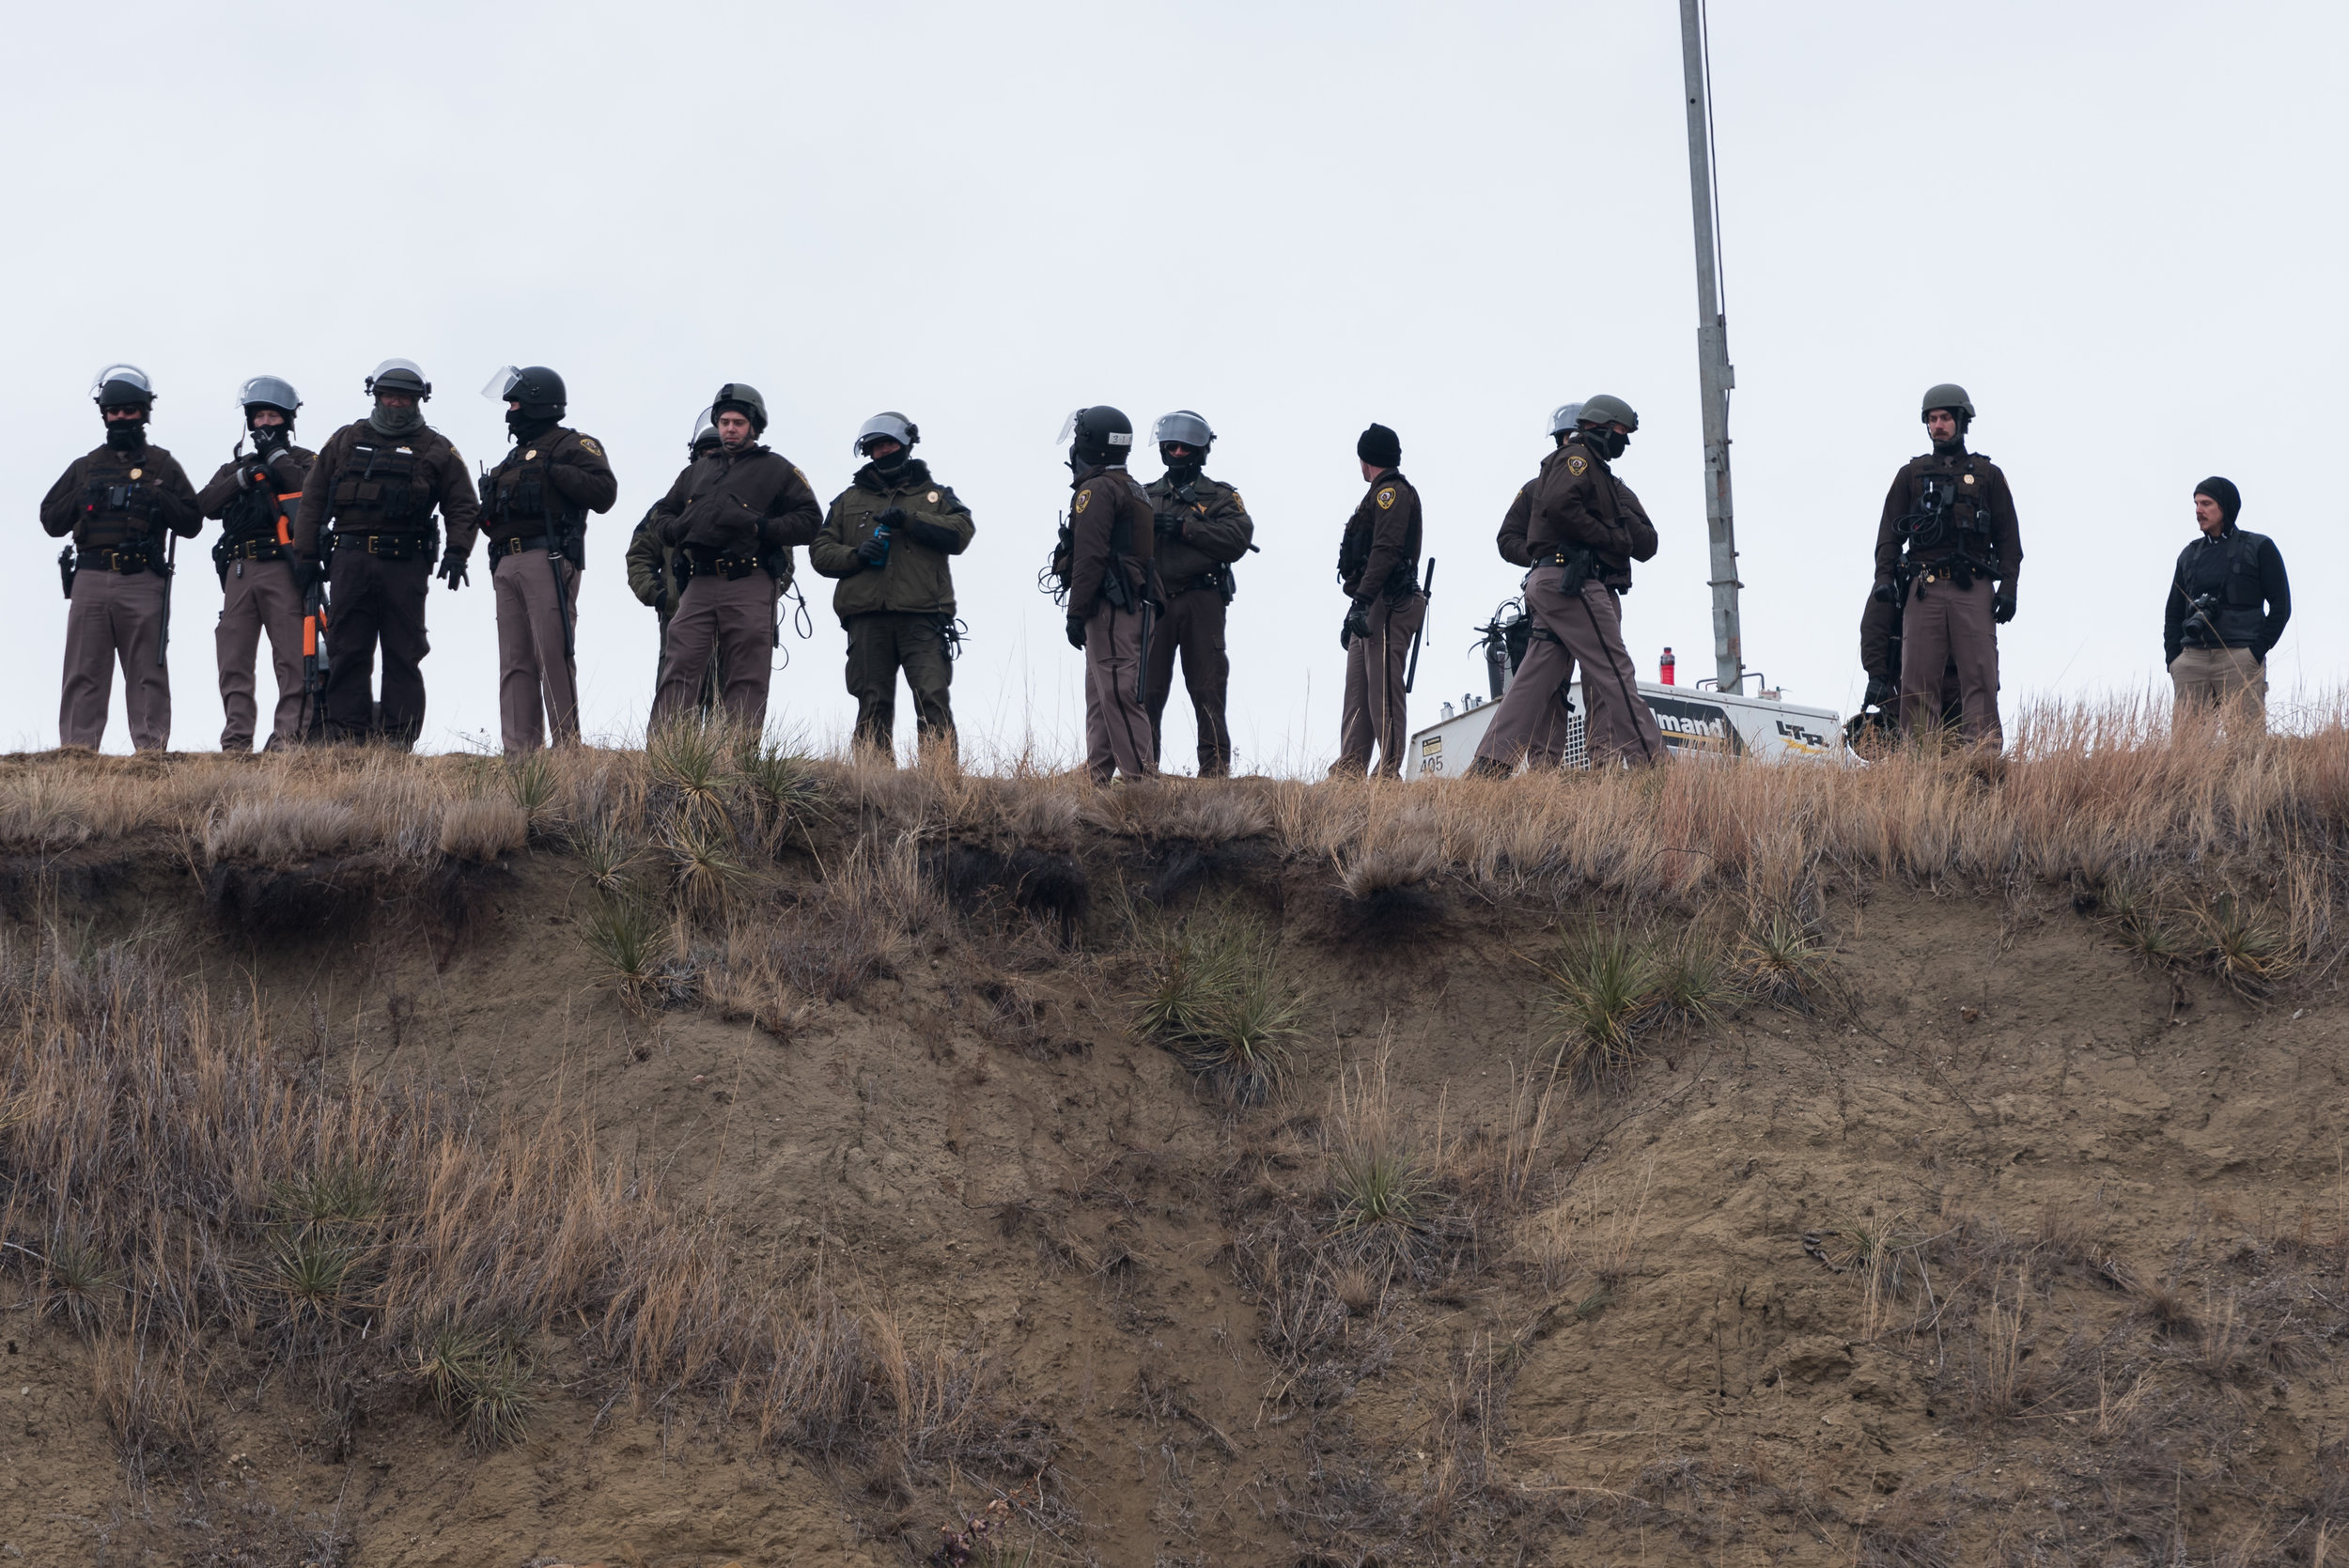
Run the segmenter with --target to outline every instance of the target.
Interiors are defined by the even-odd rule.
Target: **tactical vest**
[[[1929,454],[1934,464],[1918,474],[1919,495],[1909,513],[1902,519],[1904,552],[1920,561],[1962,558],[1993,576],[1999,569],[1988,486],[1976,468],[1977,458],[1985,463],[1990,459],[1969,451],[1952,462]],[[1926,497],[1931,493],[1925,480],[1936,476],[1947,481],[1952,498],[1945,509],[1936,514],[1926,511]]]
[[[2189,604],[2184,626],[2184,642],[2197,647],[2257,647],[2264,632],[2264,598],[2260,564],[2262,547],[2268,543],[2266,536],[2236,530],[2225,540],[2226,568],[2222,587],[2210,591],[2220,602],[2215,606],[2201,604],[2197,592],[2188,592]],[[2208,548],[2199,541],[2186,547],[2186,557]]]
[[[412,437],[399,440],[374,436],[369,443],[356,445],[335,476],[330,494],[331,514],[337,529],[355,532],[422,533],[428,529],[434,500]]]
[[[157,545],[164,529],[156,513],[160,498],[154,477],[148,471],[154,459],[147,450],[131,455],[104,447],[86,460],[82,507],[74,527],[75,544],[86,550],[110,550]]]

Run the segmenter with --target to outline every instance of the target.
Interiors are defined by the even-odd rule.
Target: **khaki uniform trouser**
[[[118,660],[124,679],[127,724],[135,750],[165,750],[172,722],[168,672],[159,661],[164,613],[165,578],[153,571],[126,573],[83,568],[74,577],[66,636],[59,726],[60,745],[98,749],[106,725],[115,666]]]
[[[1976,577],[1970,588],[1961,590],[1945,577],[1929,584],[1921,576],[1913,585],[1904,613],[1901,684],[1903,735],[1941,723],[1945,672],[1953,663],[1964,714],[1962,732],[1968,743],[1998,746],[2003,738],[1998,707],[1999,664],[1995,625],[1992,616],[1993,586],[1987,579]]]
[[[1425,597],[1416,592],[1399,602],[1391,602],[1382,595],[1374,598],[1368,613],[1369,633],[1355,639],[1347,646],[1339,756],[1330,770],[1330,776],[1367,774],[1374,747],[1378,752],[1380,775],[1399,778],[1408,734],[1407,697],[1404,688],[1408,655],[1413,632],[1421,626],[1427,607]]]
[[[220,744],[223,752],[248,752],[254,744],[257,716],[256,658],[261,635],[268,635],[277,692],[269,741],[273,745],[292,744],[302,738],[305,704],[302,681],[303,600],[288,561],[241,559],[230,562],[224,584],[224,602],[215,633],[219,683],[226,719]]]
[[[949,698],[952,672],[938,614],[879,612],[847,617],[846,689],[860,704],[854,735],[857,744],[893,754],[894,703],[900,671],[914,699],[917,738],[923,747],[941,741],[952,748],[955,733]]]
[[[668,627],[666,657],[651,716],[654,728],[692,709],[712,657],[723,662],[725,676],[721,696],[728,717],[756,732],[764,729],[774,645],[774,615],[778,590],[773,577],[756,567],[739,580],[713,573],[695,575],[687,585]]]
[[[580,736],[575,660],[565,652],[564,615],[576,614],[578,570],[567,558],[540,548],[505,553],[492,572],[500,660],[499,696],[503,749],[507,755],[540,749],[550,729],[555,745],[577,744]],[[554,570],[563,572],[562,603],[558,599]]]
[[[1116,771],[1131,778],[1150,778],[1157,774],[1155,748],[1140,682],[1142,611],[1116,611],[1104,600],[1097,603],[1085,627],[1087,770],[1096,783],[1106,784]]]
[[[1225,644],[1226,606],[1219,589],[1197,588],[1175,595],[1153,629],[1145,674],[1154,753],[1163,756],[1162,717],[1172,691],[1174,669],[1179,650],[1185,683],[1195,712],[1199,777],[1228,776],[1232,754],[1226,714],[1230,665]]]
[[[2255,733],[2265,733],[2267,683],[2263,663],[2248,648],[2214,648],[2186,647],[2169,666],[2175,695],[2174,722],[2185,722],[2199,710],[2225,706],[2230,719],[2238,718]]]
[[[1511,768],[1568,722],[1561,696],[1579,663],[1586,712],[1586,748],[1592,767],[1661,765],[1670,755],[1652,711],[1638,693],[1636,673],[1621,635],[1620,594],[1587,577],[1577,594],[1563,590],[1564,567],[1538,567],[1525,582],[1524,599],[1529,613],[1549,637],[1534,637],[1478,750],[1477,762]]]

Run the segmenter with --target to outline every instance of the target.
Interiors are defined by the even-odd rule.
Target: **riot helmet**
[[[366,380],[365,391],[372,399],[387,393],[413,396],[418,403],[428,401],[431,396],[431,384],[416,363],[406,359],[395,358],[382,361]]]
[[[544,366],[518,367],[506,365],[494,374],[482,389],[482,396],[490,400],[523,404],[521,411],[534,418],[561,419],[568,401],[564,381],[556,372]]]
[[[101,370],[94,379],[90,390],[93,400],[101,410],[133,407],[150,408],[155,396],[149,377],[137,366],[127,364],[114,364]]]
[[[1071,411],[1055,441],[1070,442],[1070,466],[1079,470],[1097,466],[1124,466],[1129,458],[1133,442],[1133,428],[1126,414],[1112,406],[1098,405]]]
[[[920,439],[918,426],[896,411],[884,411],[864,422],[858,432],[852,448],[856,456],[866,458],[881,469],[893,469],[902,464]],[[874,457],[869,449],[882,440],[896,442],[896,449],[884,457]]]
[[[1923,396],[1921,408],[1921,422],[1928,420],[1931,412],[1937,409],[1949,411],[1956,421],[1961,435],[1965,434],[1976,413],[1964,386],[1954,383],[1938,383],[1928,389]]]
[[[730,411],[741,414],[751,421],[754,436],[763,435],[768,424],[768,411],[762,395],[749,383],[728,382],[717,390],[711,408],[711,418]]]
[[[716,446],[720,441],[715,427],[713,408],[706,407],[695,418],[692,434],[689,442],[689,456],[698,456],[706,446]]]
[[[1579,401],[1561,405],[1553,411],[1549,420],[1548,432],[1556,442],[1561,441],[1576,427],[1585,405]]]
[[[301,400],[291,383],[278,377],[264,375],[250,379],[240,387],[238,401],[249,418],[257,407],[276,410],[289,425],[301,405]]]
[[[1154,426],[1153,440],[1161,449],[1170,444],[1178,444],[1190,448],[1202,461],[1215,440],[1215,433],[1204,417],[1190,410],[1179,410],[1161,416]]]

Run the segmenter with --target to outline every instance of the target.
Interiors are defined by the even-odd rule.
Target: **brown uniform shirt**
[[[1658,545],[1657,532],[1635,493],[1613,476],[1608,461],[1584,441],[1572,439],[1543,460],[1531,506],[1527,546],[1534,563],[1546,563],[1563,551],[1592,551],[1602,583],[1620,592],[1630,589],[1632,562],[1653,559]]]
[[[1884,505],[1875,549],[1875,583],[1891,585],[1900,556],[1901,537],[1896,524],[1912,512],[1922,496],[1927,474],[1953,475],[1958,498],[1949,513],[1949,528],[1939,542],[1918,547],[1911,559],[1926,563],[1948,559],[1958,552],[1959,542],[1947,535],[1957,529],[1977,529],[1987,535],[1996,568],[1993,579],[2011,586],[2015,582],[2022,554],[2018,523],[2010,489],[2002,473],[1986,456],[1966,452],[1961,443],[1949,453],[1930,452],[1913,458],[1896,473]]]
[[[181,466],[166,450],[150,444],[127,454],[104,444],[72,462],[45,495],[39,509],[43,529],[50,536],[72,536],[77,547],[95,550],[113,549],[149,540],[160,543],[166,529],[190,538],[200,532],[202,520],[194,489]]]
[[[1105,581],[1115,560],[1129,591],[1155,594],[1153,509],[1141,485],[1123,468],[1095,466],[1076,475],[1070,513],[1073,559],[1066,615],[1073,620],[1091,616],[1097,608]]]
[[[1339,579],[1347,596],[1360,601],[1383,593],[1392,602],[1416,593],[1423,528],[1421,504],[1415,489],[1397,469],[1387,469],[1374,479],[1346,526],[1339,559]]]
[[[1184,520],[1176,535],[1155,537],[1154,555],[1158,575],[1167,593],[1175,594],[1202,584],[1222,567],[1237,562],[1252,545],[1253,525],[1237,490],[1201,474],[1191,484],[1189,501],[1177,499],[1171,476],[1163,476],[1143,488],[1153,512],[1176,511]]]
[[[196,497],[202,517],[224,521],[223,536],[230,540],[274,539],[277,522],[276,496],[291,494],[297,498],[287,505],[289,531],[302,489],[317,461],[317,453],[289,443],[277,462],[266,465],[258,456],[250,456],[223,464]],[[261,476],[250,487],[238,486],[240,470]]]
[[[692,461],[652,511],[661,541],[690,551],[743,559],[771,551],[779,556],[778,587],[792,577],[792,547],[811,544],[822,527],[822,510],[802,472],[778,452],[754,442],[729,454],[723,446]]]
[[[608,512],[617,497],[616,479],[599,442],[569,427],[560,427],[514,446],[488,474],[481,496],[483,531],[503,549],[505,540],[575,534],[583,538],[586,514]],[[583,567],[583,548],[570,557]]]
[[[1536,481],[1530,481],[1520,487],[1505,512],[1496,541],[1498,551],[1505,563],[1523,567],[1533,566],[1529,540],[1532,496]]]
[[[431,531],[435,507],[448,524],[447,551],[461,559],[469,556],[476,536],[479,507],[474,485],[455,446],[428,425],[396,437],[383,435],[364,418],[336,431],[324,445],[307,477],[292,535],[295,554],[314,560],[319,554],[319,531],[331,520],[338,535],[421,535]]]

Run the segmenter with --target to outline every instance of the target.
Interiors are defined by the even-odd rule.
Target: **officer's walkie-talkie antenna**
[[[1700,317],[1699,349],[1705,484],[1718,684],[1725,691],[1741,691],[1744,673],[1729,458],[1728,403],[1735,380],[1727,349],[1714,163],[1704,0],[1680,0]]]

